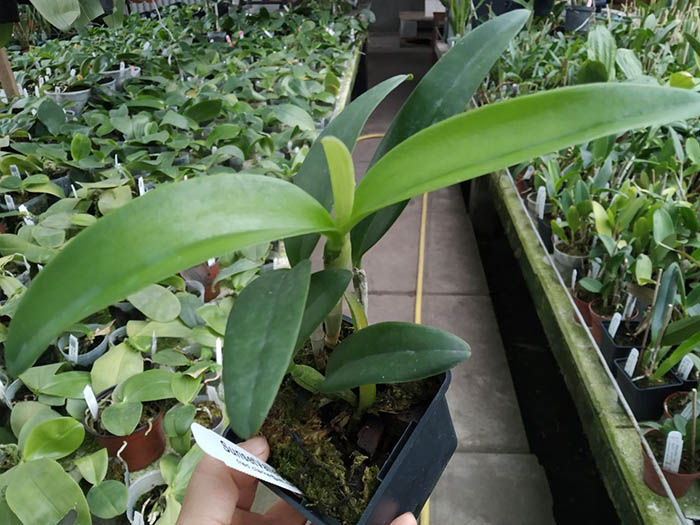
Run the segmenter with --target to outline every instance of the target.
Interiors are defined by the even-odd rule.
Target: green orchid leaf
[[[66,122],[66,116],[64,110],[52,100],[48,98],[42,102],[38,109],[37,116],[39,120],[48,130],[53,135],[58,135],[61,131]]]
[[[431,69],[419,82],[394,119],[373,157],[371,165],[375,164],[391,150],[407,139],[425,128],[463,111],[511,40],[523,27],[531,15],[530,11],[520,9],[505,14],[478,26],[455,44]],[[404,209],[407,202],[396,201],[400,203],[383,210],[355,226],[352,233],[353,260],[358,267],[362,256],[385,234]]]
[[[155,321],[162,322],[168,322],[177,319],[181,311],[180,303],[176,296],[165,287],[156,284],[152,284],[139,291],[128,296],[127,300],[137,309],[149,318]]]
[[[355,178],[354,167],[351,154],[343,142],[335,137],[326,137],[322,139],[322,144],[327,157],[334,200],[334,216],[336,223],[341,227],[349,221],[352,213],[355,184]]]
[[[675,239],[676,233],[672,218],[665,209],[662,208],[655,211],[653,217],[653,232],[652,230],[654,241],[658,244],[672,245]]]
[[[663,327],[665,317],[668,305],[676,305],[676,296],[679,285],[679,280],[682,279],[680,268],[677,263],[672,263],[663,273],[656,298],[656,303],[652,306],[651,327],[651,340],[652,344],[657,341]]]
[[[87,500],[91,513],[101,519],[112,519],[125,513],[127,508],[128,493],[127,488],[122,482],[114,480],[105,480],[94,486],[88,491]]]
[[[107,472],[109,459],[107,449],[103,448],[92,454],[76,459],[75,463],[84,479],[92,485],[97,485],[103,481]]]
[[[129,403],[155,401],[172,398],[173,394],[171,383],[176,374],[168,370],[162,369],[151,369],[131,377],[122,383],[119,387],[118,398],[116,390],[114,395],[116,399]]]
[[[299,350],[315,330],[323,321],[336,304],[340,301],[352,278],[352,274],[349,270],[337,269],[326,269],[312,274],[305,308],[296,344],[294,350]]]
[[[83,442],[85,430],[81,423],[70,417],[61,417],[42,422],[31,431],[24,445],[22,457],[26,461],[32,461],[40,459],[60,459],[74,452]]]
[[[49,419],[61,417],[58,413],[42,403],[35,401],[21,401],[14,404],[10,416],[10,424],[13,434],[19,439],[24,429],[26,435],[30,434],[32,429],[41,422]],[[25,431],[25,426],[28,428]]]
[[[358,222],[375,211],[418,195],[531,159],[573,145],[643,126],[659,125],[700,115],[700,95],[686,90],[629,84],[606,83],[572,87],[522,97],[486,106],[438,123],[406,140],[381,158],[365,175],[357,187],[352,222]],[[539,130],[537,134],[519,133],[520,125]],[[602,106],[600,100],[607,100]]]
[[[700,333],[700,316],[693,316],[689,317],[683,318],[669,324],[668,328],[665,332],[661,343],[666,346],[680,345],[680,344],[694,336],[695,334]]]
[[[601,82],[608,82],[608,71],[605,65],[601,62],[589,59],[583,62],[576,75],[576,84],[585,84]]]
[[[272,107],[275,118],[284,124],[291,127],[298,127],[303,131],[311,131],[315,130],[315,125],[312,117],[305,111],[297,106],[290,104],[279,104]]]
[[[90,381],[90,373],[82,371],[70,371],[57,374],[39,388],[39,392],[44,394],[66,398],[78,399],[83,398],[83,391],[85,387]]]
[[[56,524],[72,511],[77,512],[76,525],[91,525],[91,517],[87,502],[81,488],[64,470],[56,461],[48,459],[40,459],[18,465],[12,472],[12,482],[8,485],[6,493],[6,500],[9,507],[24,524]]]
[[[92,148],[92,144],[89,137],[81,133],[76,133],[73,137],[70,148],[72,157],[74,161],[79,161],[89,156]]]
[[[207,100],[195,104],[186,109],[184,113],[185,117],[189,118],[198,123],[209,121],[215,119],[219,114],[223,108],[223,101],[220,99],[213,99]]]
[[[635,275],[637,282],[640,286],[653,282],[652,277],[652,261],[648,256],[644,254],[640,254],[636,259],[635,268]]]
[[[181,501],[184,496],[193,472],[199,462],[205,453],[195,444],[183,457],[179,462],[174,481],[171,486],[174,490],[175,496]]]
[[[180,184],[163,185],[114,211],[80,233],[36,276],[23,296],[11,323],[5,348],[5,355],[10,373],[17,375],[33,363],[51,341],[68,326],[150,284],[223,253],[290,236],[314,232],[335,232],[331,217],[322,206],[302,190],[289,183],[269,177],[246,174],[202,176]],[[139,243],[132,241],[137,231]]]
[[[698,349],[700,346],[700,332],[697,332],[681,343],[661,364],[649,378],[651,381],[660,379],[669,371],[681,361],[681,359],[694,350]]]
[[[69,29],[79,16],[81,12],[79,0],[63,0],[59,1],[51,0],[30,0],[32,4],[43,17],[51,24],[63,31]]]
[[[238,136],[242,129],[240,126],[232,124],[220,124],[207,136],[206,143],[208,147],[214,146],[220,141],[226,141],[234,138]]]
[[[616,56],[616,63],[628,80],[636,80],[644,75],[642,65],[640,61],[633,50],[620,48],[622,49],[617,49]]]
[[[354,148],[355,142],[372,112],[386,96],[410,76],[404,75],[399,75],[384,81],[360,96],[341,112],[324,130],[312,146],[294,179],[294,183],[318,200],[327,210],[331,209],[333,198],[330,180],[329,170],[321,140],[328,136],[335,136],[343,142],[349,150]],[[295,265],[300,261],[310,257],[319,239],[319,235],[311,234],[300,237],[294,237],[285,240],[287,255],[291,264]]]
[[[596,61],[603,64],[607,72],[607,76],[606,80],[614,81],[616,76],[615,66],[617,50],[615,39],[608,28],[604,25],[600,24],[595,24],[588,34],[587,45],[587,51],[589,60]]]
[[[122,402],[113,404],[104,409],[100,416],[103,427],[114,436],[127,436],[133,433],[137,427],[142,415],[143,404],[136,402]]]
[[[272,404],[292,358],[303,316],[310,283],[310,263],[307,259],[290,270],[280,270],[264,273],[243,290],[233,306],[227,327],[224,345],[224,364],[223,377],[225,385],[226,407],[231,426],[238,436],[246,439],[259,430]]]
[[[200,390],[202,381],[202,376],[193,377],[187,374],[176,374],[172,377],[171,386],[173,395],[180,403],[187,404],[192,402]]]
[[[169,110],[162,119],[161,124],[166,125],[171,125],[182,130],[189,131],[190,127],[190,121],[186,117],[179,114],[171,110]]]
[[[432,376],[450,369],[468,358],[470,354],[469,345],[457,336],[428,326],[396,322],[386,322],[371,325],[350,335],[339,344],[329,358],[326,370],[326,379],[321,386],[321,392],[336,392],[368,384],[380,384],[412,381]]]
[[[126,342],[123,342],[118,345],[110,349],[93,363],[90,373],[92,389],[98,394],[111,387],[115,386],[131,377],[143,372],[144,366],[143,356],[140,352],[134,349]]]
[[[178,367],[181,366],[189,366],[191,363],[190,359],[183,353],[174,349],[167,349],[156,352],[151,359],[156,363],[168,366]]]
[[[111,212],[123,206],[132,200],[131,188],[125,185],[109,189],[107,189],[100,194],[97,205],[99,210],[102,215],[106,215]]]
[[[196,409],[194,405],[180,404],[168,410],[164,416],[163,423],[166,434],[169,437],[176,437],[184,435],[190,430],[190,427],[195,417]]]

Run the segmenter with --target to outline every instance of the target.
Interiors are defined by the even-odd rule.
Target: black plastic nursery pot
[[[667,396],[683,388],[683,383],[671,372],[667,373],[665,377],[667,383],[662,385],[646,387],[639,387],[624,370],[626,359],[618,359],[614,361],[616,372],[616,380],[637,421],[654,420],[659,419],[663,413],[663,404]]]
[[[632,345],[621,345],[615,342],[609,332],[610,320],[605,320],[601,322],[601,337],[599,346],[612,373],[616,377],[617,369],[614,365],[614,361],[618,359],[626,359],[630,352],[635,347]],[[638,327],[639,322],[627,322],[628,326]]]
[[[585,6],[566,6],[564,28],[568,32],[587,32],[590,24],[590,21],[594,14],[596,8]]]
[[[553,251],[552,230],[550,217],[545,216],[544,219],[537,217],[537,224],[538,232],[544,243],[547,252],[551,254]]]
[[[448,370],[444,375],[443,382],[429,405],[419,420],[411,422],[395,446],[377,476],[380,483],[357,525],[385,525],[401,514],[411,511],[416,517],[425,504],[457,447],[457,439],[445,395],[451,380],[451,374]],[[336,519],[322,515],[315,510],[306,499],[273,485],[265,483],[275,494],[291,506],[314,525],[340,525]],[[224,435],[232,441],[239,441],[229,427]]]

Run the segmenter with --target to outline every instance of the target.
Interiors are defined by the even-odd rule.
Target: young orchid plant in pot
[[[700,95],[690,91],[645,85],[604,84],[580,86],[519,98],[460,114],[509,40],[526,23],[530,12],[515,11],[480,26],[465,37],[424,78],[394,121],[377,153],[375,162],[356,188],[350,152],[371,111],[404,77],[391,78],[360,97],[329,125],[310,150],[295,183],[248,173],[211,175],[155,189],[115,210],[81,232],[38,274],[22,298],[9,329],[5,352],[9,372],[14,375],[31,366],[55,337],[73,323],[183,269],[247,246],[286,238],[293,269],[267,271],[245,288],[234,302],[225,331],[223,355],[223,378],[227,412],[234,432],[245,439],[266,426],[272,439],[271,418],[280,413],[291,416],[317,407],[311,429],[272,444],[271,461],[308,495],[323,496],[329,476],[317,475],[305,480],[306,452],[339,428],[347,436],[379,421],[386,393],[428,392],[428,399],[422,398],[423,414],[406,429],[388,424],[385,434],[402,433],[407,440],[424,439],[422,450],[440,451],[440,457],[426,457],[428,469],[420,473],[409,470],[418,459],[412,446],[386,446],[373,458],[369,447],[350,445],[344,456],[326,448],[325,463],[358,465],[342,475],[344,485],[360,479],[364,489],[343,493],[342,504],[353,512],[347,516],[339,505],[325,507],[342,513],[345,522],[383,523],[406,511],[420,510],[457,444],[444,400],[436,397],[434,380],[415,385],[410,383],[440,374],[469,357],[469,346],[454,335],[429,327],[404,323],[366,323],[365,307],[353,291],[345,293],[355,319],[354,330],[342,322],[342,297],[355,269],[361,268],[362,255],[390,228],[410,198],[576,144],[642,126],[657,125],[700,115]],[[326,336],[324,369],[300,344],[323,323]],[[325,237],[324,271],[312,275],[308,258],[321,234]],[[296,500],[297,506],[311,519],[325,521],[320,499]],[[321,408],[332,405],[338,418],[323,424]],[[537,137],[514,130],[515,121],[527,129],[538,129]],[[443,416],[432,420],[431,407]]]

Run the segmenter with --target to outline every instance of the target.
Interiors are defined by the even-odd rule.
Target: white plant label
[[[77,74],[76,73],[75,69],[71,69],[69,75],[71,76],[69,77],[73,77]]]
[[[663,462],[663,468],[668,471],[677,473],[679,469],[683,445],[683,439],[682,434],[678,431],[672,431],[668,433]]]
[[[124,62],[120,62],[120,71],[124,71],[126,68],[125,64]]]
[[[143,50],[146,51],[148,51],[149,50],[151,46],[150,42],[145,42],[143,46]]]
[[[29,212],[25,205],[23,204],[18,207],[18,211],[25,216],[23,218],[25,224],[30,226],[34,225],[34,221],[28,216]]]
[[[637,348],[633,348],[630,352],[625,364],[624,370],[626,374],[630,377],[632,377],[634,373],[639,357],[639,352]]]
[[[629,293],[628,295],[625,307],[623,311],[623,315],[626,319],[631,317],[634,311],[636,304],[637,299]]]
[[[577,279],[577,270],[575,269],[572,270],[571,283],[571,289],[574,290],[575,290]]]
[[[78,339],[72,334],[69,335],[68,354],[68,358],[71,362],[76,363],[78,359]]]
[[[543,220],[544,215],[546,196],[546,190],[542,185],[538,190],[537,194],[536,203],[537,217]]]
[[[46,72],[46,76],[49,77],[52,75],[52,71],[50,67],[49,69],[48,66],[45,71]]]
[[[283,478],[270,466],[245,450],[212,431],[196,423],[192,423],[191,428],[195,441],[206,454],[221,461],[231,468],[256,478],[275,485],[300,495],[302,492]]]
[[[139,177],[137,180],[139,195],[142,196],[146,193],[143,177]]]
[[[38,88],[42,87],[44,83],[44,78],[41,76],[39,76],[38,79]],[[37,93],[38,91],[38,89],[37,88]]]
[[[216,259],[214,258],[209,258],[207,262],[208,267],[213,267],[216,263]]]
[[[19,178],[21,178],[21,174],[17,165],[13,164],[10,167],[10,171],[12,176]]]
[[[223,342],[221,338],[217,338],[216,340],[215,347],[216,363],[221,366],[222,366],[222,356]]]
[[[689,421],[692,417],[692,399],[691,402],[686,405],[680,415],[685,419]],[[700,400],[696,405],[696,415],[700,415]]]
[[[212,155],[216,154],[217,150],[218,152],[218,147],[216,146],[212,146],[211,150],[212,154]]]
[[[142,514],[138,511],[135,511],[133,517],[132,521],[132,525],[145,525],[144,519]]]
[[[9,194],[5,194],[4,196],[5,204],[9,211],[10,210],[15,210],[16,206],[14,201],[11,195]]]
[[[73,195],[75,199],[79,199],[76,188],[75,187],[72,183],[71,186],[71,187]]]
[[[273,38],[275,36],[272,33],[267,30],[265,30],[263,31],[265,35],[269,38]]]
[[[678,374],[683,380],[687,380],[689,375],[693,368],[693,362],[690,357],[686,355],[682,359],[678,367]]]
[[[601,269],[602,260],[600,258],[596,258],[595,260],[591,262],[592,266],[593,275],[594,277],[598,277],[600,273]]]
[[[0,382],[0,400],[6,404],[9,408],[13,408],[7,397],[5,386],[2,382],[1,380]]]
[[[36,86],[34,88],[34,93],[36,98],[40,97],[40,93],[39,88],[40,87]]]
[[[98,405],[96,397],[93,390],[89,384],[87,384],[84,389],[83,392],[84,397],[93,419],[97,420],[98,416]]]
[[[151,356],[152,356],[156,353],[157,349],[157,339],[155,331],[152,332],[151,352]]]
[[[617,311],[612,317],[609,325],[608,332],[610,336],[614,339],[619,328],[622,319],[622,315]]]

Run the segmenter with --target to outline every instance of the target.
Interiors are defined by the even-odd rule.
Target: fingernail
[[[260,455],[266,452],[268,447],[267,442],[265,438],[261,436],[257,436],[246,441],[244,448],[254,455]]]

